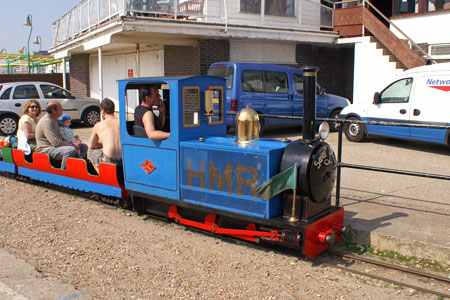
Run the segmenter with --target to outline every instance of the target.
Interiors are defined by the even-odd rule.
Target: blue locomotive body
[[[285,144],[268,140],[259,141],[243,146],[236,143],[233,138],[221,138],[211,137],[201,141],[195,140],[181,142],[181,200],[188,202],[213,207],[223,210],[265,218],[270,218],[282,214],[281,196],[276,196],[266,201],[261,200],[255,189],[274,175],[277,174]]]
[[[243,145],[236,143],[233,138],[226,136],[226,115],[224,109],[224,97],[225,79],[206,75],[187,78],[168,78],[128,79],[119,81],[121,124],[121,137],[124,166],[125,188],[131,193],[147,194],[165,198],[263,218],[270,218],[281,214],[281,196],[276,196],[266,201],[262,201],[254,189],[263,183],[278,172],[282,154],[287,143],[267,139]],[[127,110],[131,94],[137,95],[139,89],[155,83],[163,90],[165,106],[170,108],[170,117],[166,120],[170,125],[170,138],[162,141],[153,141],[144,136],[137,136],[131,128],[130,121],[125,117],[132,115],[132,111]],[[212,115],[207,113],[204,106],[205,91],[213,91],[215,98]]]

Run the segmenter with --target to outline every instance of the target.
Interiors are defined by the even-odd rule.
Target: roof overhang
[[[224,24],[153,18],[118,18],[78,36],[51,49],[50,52],[57,58],[69,57],[73,54],[94,52],[101,47],[104,51],[127,48],[135,48],[137,44],[142,45],[157,45],[161,46],[168,45],[196,46],[198,39],[214,38],[219,39],[238,39],[263,40],[320,44],[334,44],[338,38],[338,34],[334,32],[313,30],[304,30],[277,27],[237,25],[229,24],[225,26]]]

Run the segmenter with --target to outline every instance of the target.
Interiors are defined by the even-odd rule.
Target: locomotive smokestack
[[[303,74],[303,114],[302,133],[304,142],[309,142],[315,139],[315,132],[316,110],[316,74],[319,69],[318,67],[309,66],[302,68]]]

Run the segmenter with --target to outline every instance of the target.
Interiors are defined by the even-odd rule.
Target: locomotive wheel
[[[366,130],[364,124],[352,123],[350,124],[346,123],[345,126],[344,130],[346,137],[349,141],[356,142],[360,142],[364,140],[366,136]],[[361,120],[355,117],[351,117],[347,120],[356,120],[360,121]]]
[[[133,210],[132,209],[132,202],[130,197],[129,196],[125,198],[120,198],[118,203],[120,208],[125,209]]]

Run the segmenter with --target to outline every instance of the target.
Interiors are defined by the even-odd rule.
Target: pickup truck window
[[[216,67],[218,68],[213,68],[208,71],[208,75],[216,76],[225,78],[226,80],[226,85],[228,90],[232,89],[233,85],[233,77],[234,72],[233,68],[229,67]]]
[[[242,85],[242,89],[243,91],[252,92],[259,92],[264,93],[265,91],[263,83],[263,71],[258,71],[248,70],[242,72],[242,79],[241,81]]]
[[[280,94],[284,93],[288,93],[289,89],[288,78],[286,73],[282,72],[267,71],[265,72],[266,86],[266,93],[276,93]]]
[[[388,86],[385,90],[381,92],[380,97],[380,103],[408,103],[413,81],[413,78],[406,78],[397,81]]]
[[[13,96],[13,99],[28,99],[32,98],[39,99],[40,97],[35,86],[33,85],[20,85],[15,88]]]
[[[303,76],[299,74],[293,74],[293,79],[295,90],[296,90],[298,94],[303,94]]]

